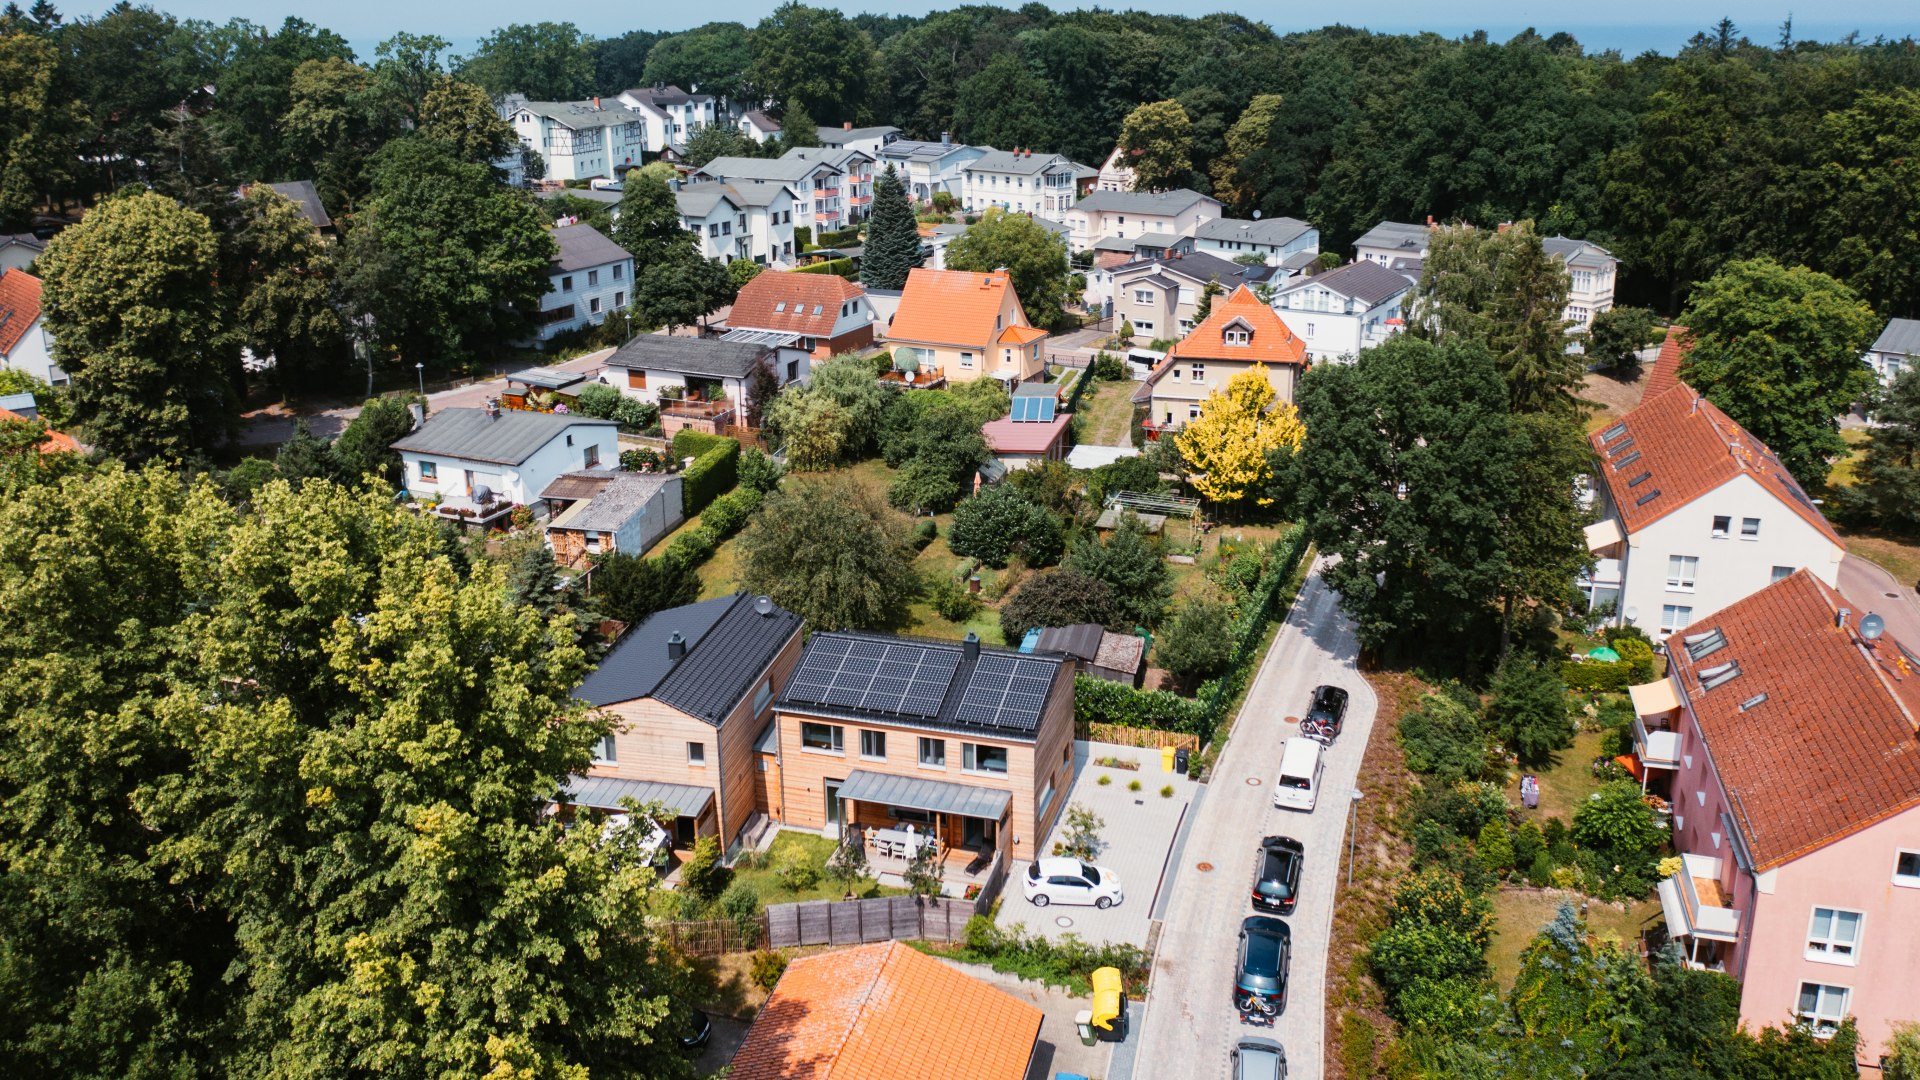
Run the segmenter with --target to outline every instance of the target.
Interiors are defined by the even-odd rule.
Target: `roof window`
[[[1649,492],[1640,496],[1636,501],[1636,506],[1643,506],[1655,499],[1661,494],[1661,490],[1657,488]]]
[[[784,301],[778,301],[775,307],[776,312],[783,313],[785,312],[786,306]]]
[[[1629,488],[1635,487],[1649,479],[1651,475],[1650,471],[1643,471],[1631,479],[1628,483]]]
[[[1698,672],[1703,691],[1709,691],[1727,683],[1741,674],[1741,670],[1737,660],[1702,669]]]
[[[1603,445],[1609,445],[1627,433],[1627,425],[1623,421],[1617,423],[1603,432],[1601,437]]]
[[[1682,641],[1690,658],[1696,662],[1726,646],[1727,640],[1721,630],[1717,628],[1698,634],[1687,635]]]
[[[1633,445],[1634,441],[1633,437],[1629,436],[1609,449],[1608,454],[1610,458],[1621,454]]]
[[[1764,703],[1768,700],[1768,696],[1764,691],[1751,697],[1741,702],[1738,709],[1743,712],[1748,711]]]
[[[1614,463],[1613,467],[1617,470],[1621,469],[1640,460],[1642,456],[1641,451],[1635,450]]]

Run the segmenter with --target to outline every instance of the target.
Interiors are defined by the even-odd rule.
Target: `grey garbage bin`
[[[1080,1040],[1085,1046],[1093,1046],[1097,1043],[1092,1024],[1092,1010],[1080,1010],[1075,1017],[1076,1030]]]
[[[1181,747],[1176,750],[1175,759],[1175,772],[1179,774],[1187,774],[1189,770],[1189,748]]]

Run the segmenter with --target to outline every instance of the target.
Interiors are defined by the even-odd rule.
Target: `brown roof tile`
[[[897,311],[886,336],[892,341],[986,348],[995,341],[1000,329],[995,325],[1003,300],[1012,289],[1008,272],[943,271],[919,267],[911,270]],[[1020,323],[1025,324],[1025,316],[1016,297],[1015,308],[1020,311]]]
[[[1920,707],[1920,662],[1887,636],[1869,647],[1838,625],[1839,595],[1803,569],[1667,639],[1675,676],[1685,692],[1757,870],[1766,871],[1920,804],[1920,745],[1915,726]],[[1719,630],[1727,644],[1693,661],[1684,645],[1686,637]],[[1733,662],[1740,673],[1710,689],[1703,689],[1700,674]]]
[[[766,271],[757,275],[742,288],[727,318],[729,327],[781,331],[816,337],[830,337],[842,303],[865,294],[862,286],[835,275]]]
[[[49,427],[38,445],[39,452],[43,454],[63,452],[81,452],[81,446],[70,436]],[[0,408],[0,422],[13,422],[28,423],[28,419],[8,409]]]
[[[885,942],[795,959],[765,1003],[731,1065],[732,1080],[1023,1080],[1039,1034],[1042,1014],[1036,1008],[899,942]]]
[[[1743,474],[1751,477],[1778,500],[1838,545],[1838,535],[1773,453],[1764,444],[1687,384],[1676,381],[1669,389],[1645,399],[1616,424],[1590,434],[1590,444],[1601,460],[1599,471],[1627,532],[1636,532]]]

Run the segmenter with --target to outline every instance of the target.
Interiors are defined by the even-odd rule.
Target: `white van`
[[[1315,807],[1323,770],[1323,745],[1308,737],[1293,737],[1286,740],[1279,775],[1275,783],[1273,805],[1278,808],[1311,812]]]

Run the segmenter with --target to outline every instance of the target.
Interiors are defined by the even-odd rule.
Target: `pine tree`
[[[789,101],[781,120],[782,128],[780,138],[780,143],[783,151],[798,148],[816,148],[822,145],[817,125],[802,101],[795,99]]]
[[[1202,294],[1195,310],[1192,321],[1197,326],[1210,315],[1214,298],[1224,292],[1223,288],[1217,278],[1211,278],[1203,288]]]
[[[909,271],[923,262],[924,258],[915,215],[904,186],[891,164],[875,181],[872,212],[860,278],[868,288],[894,290],[904,288]]]

